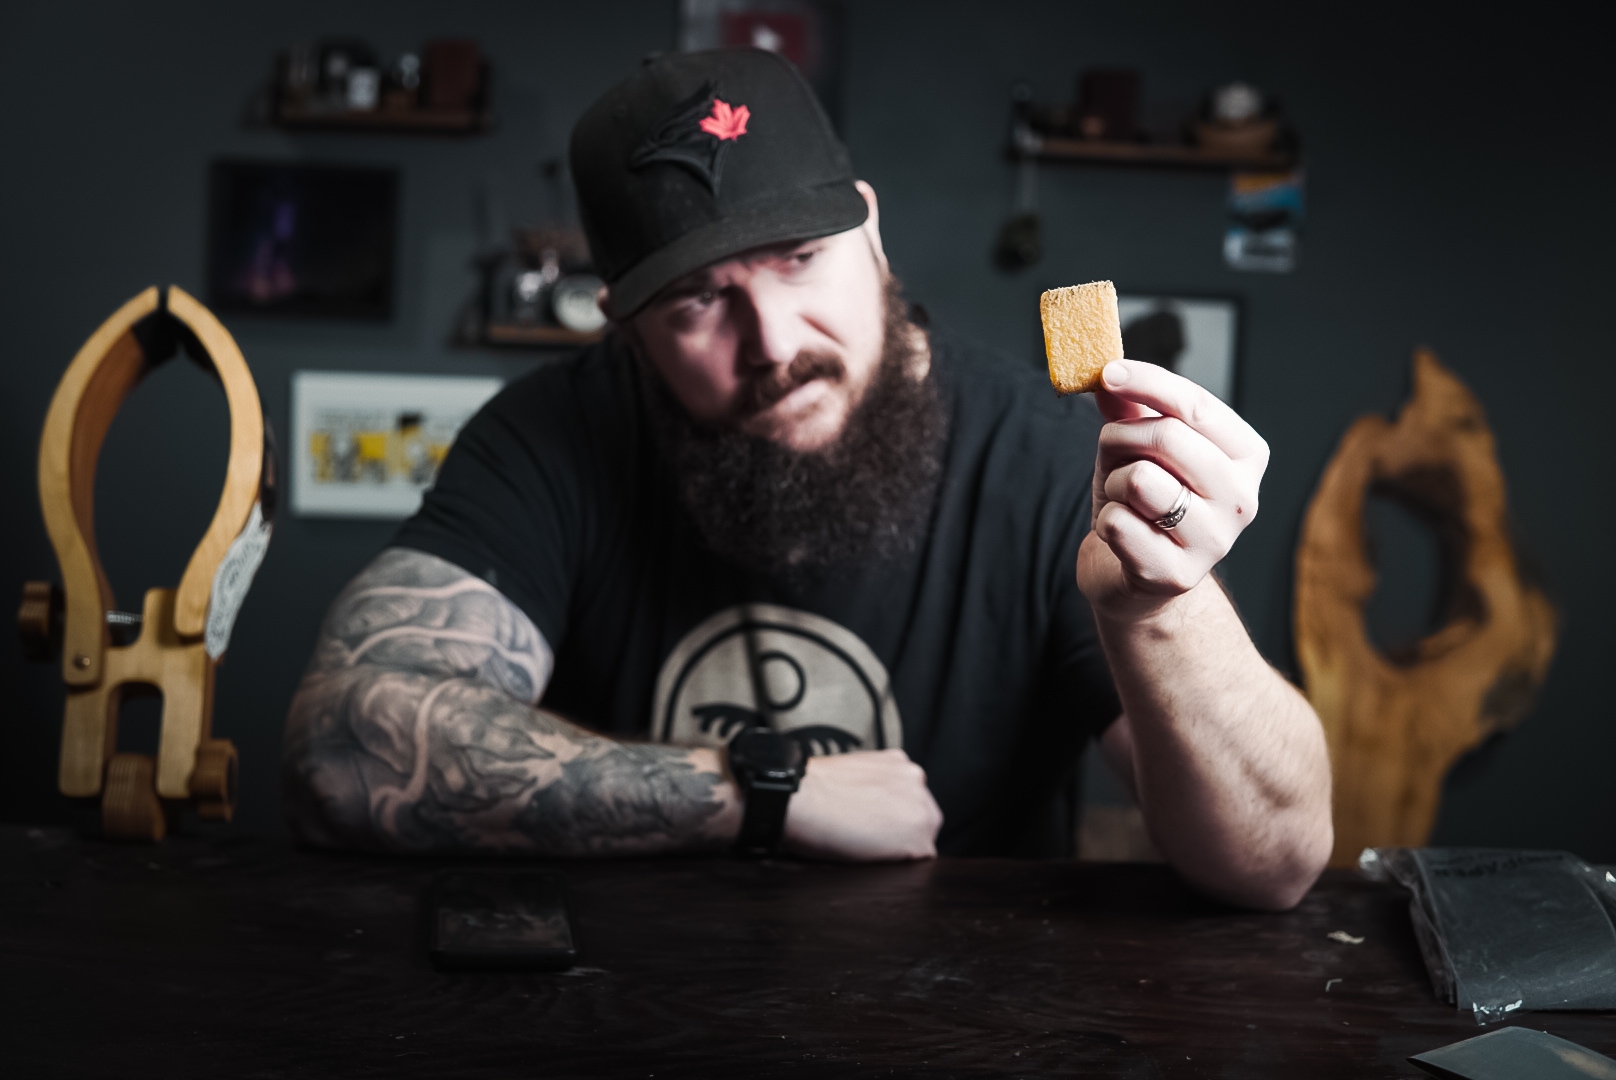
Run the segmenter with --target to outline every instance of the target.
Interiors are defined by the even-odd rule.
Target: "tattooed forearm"
[[[288,719],[284,766],[288,813],[294,829],[315,843],[411,850],[498,849],[557,855],[636,853],[721,846],[736,828],[739,810],[712,751],[625,744],[597,736],[535,706],[548,679],[553,658],[543,638],[523,613],[492,587],[444,560],[418,552],[391,548],[362,573],[335,601]]]

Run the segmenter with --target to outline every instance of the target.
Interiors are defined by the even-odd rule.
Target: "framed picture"
[[[681,0],[678,38],[681,51],[694,51],[733,46],[753,46],[777,53],[794,64],[812,86],[834,127],[841,131],[841,46],[843,10],[842,0]]]
[[[415,512],[461,427],[503,384],[498,378],[295,371],[292,378],[292,510],[301,516],[402,519]]]
[[[1234,404],[1239,324],[1239,303],[1236,299],[1132,294],[1120,294],[1118,303],[1125,357],[1155,363],[1196,382],[1227,403]]]
[[[305,165],[276,162],[217,161],[211,170],[208,281],[209,302],[215,310],[292,317],[390,318],[392,307],[398,178],[393,169]]]

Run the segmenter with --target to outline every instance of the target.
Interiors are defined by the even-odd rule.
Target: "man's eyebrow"
[[[654,304],[706,291],[714,287],[712,267],[708,266],[688,274],[664,287],[649,303]],[[810,239],[785,241],[753,249],[744,253],[736,258],[747,263],[769,259],[785,258],[809,246],[823,242],[826,237],[815,237]]]
[[[712,287],[712,273],[708,267],[677,279],[666,287],[653,299],[653,303],[704,291]]]
[[[761,261],[771,259],[788,258],[811,246],[823,243],[827,237],[815,237],[810,239],[786,241],[755,249],[747,253],[744,257],[747,261]]]

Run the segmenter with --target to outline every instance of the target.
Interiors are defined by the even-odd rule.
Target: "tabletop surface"
[[[155,846],[114,846],[59,830],[0,827],[0,1053],[11,1076],[229,1077],[428,1076],[818,1077],[822,1076],[1417,1077],[1406,1057],[1481,1033],[1470,1017],[1433,998],[1400,890],[1331,871],[1295,911],[1276,915],[1233,911],[1197,897],[1166,866],[985,860],[858,866],[706,859],[549,863],[566,877],[579,951],[578,966],[566,974],[441,973],[427,959],[423,896],[434,871],[448,862],[316,853],[267,839],[175,837]],[[1616,1016],[1591,1013],[1531,1013],[1513,1020],[1616,1055]],[[1365,940],[1354,946],[1327,937],[1337,929]]]

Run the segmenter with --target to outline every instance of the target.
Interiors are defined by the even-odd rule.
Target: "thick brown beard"
[[[709,548],[746,569],[800,577],[851,564],[895,559],[914,552],[930,524],[948,430],[947,413],[933,373],[914,378],[928,345],[910,317],[897,280],[887,279],[883,351],[878,367],[836,441],[823,448],[801,453],[766,438],[696,424],[647,364],[643,364],[649,410],[661,445],[671,465],[681,501]],[[748,388],[736,416],[765,407],[812,377],[845,378],[845,369],[838,358],[803,354],[765,388]]]

